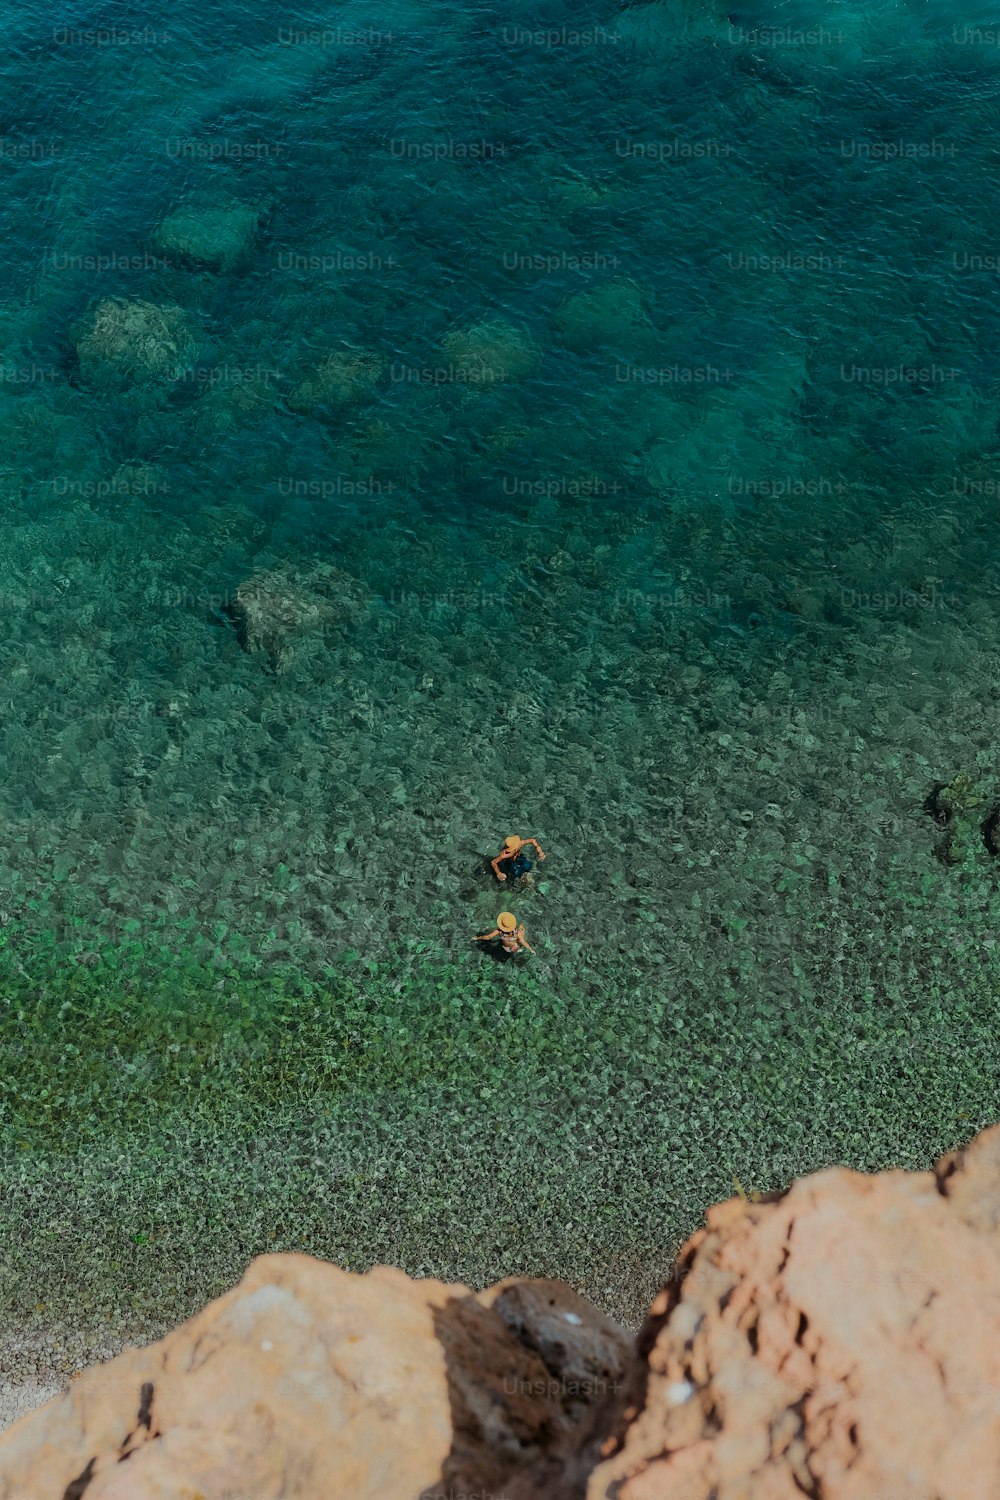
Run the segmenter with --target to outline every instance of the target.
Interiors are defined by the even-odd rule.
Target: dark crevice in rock
[[[91,1458],[82,1473],[65,1488],[62,1500],[80,1500],[94,1477],[94,1471],[96,1464],[96,1458]]]
[[[961,1153],[953,1153],[939,1161],[934,1168],[934,1179],[937,1192],[945,1198],[951,1197],[948,1185],[950,1180],[958,1170]]]
[[[810,1392],[806,1392],[788,1407],[788,1410],[794,1413],[796,1418],[797,1423],[796,1436],[804,1440],[806,1430],[804,1410],[806,1401]]]
[[[552,1500],[583,1500],[589,1474],[615,1445],[641,1404],[636,1378],[636,1361],[626,1333],[563,1285],[542,1280],[507,1283],[488,1307],[471,1297],[455,1298],[435,1311],[435,1331],[445,1356],[453,1435],[451,1451],[435,1484],[424,1491],[421,1500],[455,1500],[458,1495],[486,1493],[514,1500],[543,1493]]]
[[[980,826],[984,843],[990,855],[995,856],[1000,855],[1000,804],[989,813]]]
[[[821,1487],[817,1479],[809,1471],[810,1483],[805,1485],[794,1470],[790,1470],[791,1476],[797,1488],[811,1500],[822,1500],[822,1494]]]
[[[140,1403],[138,1413],[138,1423],[140,1427],[145,1427],[147,1431],[151,1430],[152,1420],[152,1404],[154,1392],[154,1386],[152,1382],[143,1382],[140,1393]]]
[[[774,1204],[779,1203],[789,1194],[792,1185],[788,1183],[785,1187],[778,1189],[773,1189],[765,1191],[759,1194],[756,1202],[760,1204]]]
[[[704,1408],[702,1434],[702,1440],[717,1436],[723,1431],[723,1422],[712,1394],[710,1385],[702,1388],[703,1395],[708,1398],[708,1405]]]

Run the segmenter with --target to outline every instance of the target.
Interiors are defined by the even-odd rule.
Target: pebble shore
[[[153,1332],[110,1328],[106,1324],[87,1330],[58,1327],[46,1328],[34,1325],[10,1326],[0,1331],[0,1432],[67,1389],[77,1375],[94,1364],[112,1359],[133,1343],[145,1344],[161,1336],[165,1329]]]

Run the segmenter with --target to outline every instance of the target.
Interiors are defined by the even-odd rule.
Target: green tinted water
[[[648,5],[586,16],[405,2],[285,16],[255,5],[173,8],[169,17],[35,14],[11,24],[1,165],[6,268],[0,393],[4,706],[0,862],[8,1182],[35,1165],[34,1189],[8,1221],[12,1245],[55,1221],[88,1265],[80,1224],[140,1215],[150,1286],[204,1253],[224,1279],[273,1234],[360,1262],[377,1255],[476,1279],[512,1268],[566,1270],[619,1308],[637,1263],[648,1282],[709,1200],[828,1162],[921,1165],[996,1115],[995,866],[971,810],[946,864],[924,799],[962,771],[974,776],[984,817],[1000,799],[992,705],[997,696],[994,126],[1000,63],[989,18],[933,8]],[[225,1190],[178,1141],[198,1125],[224,1154],[246,1132],[313,1141],[348,1109],[369,1156],[386,1124],[417,1153],[433,1191],[395,1158],[363,1221],[340,1173],[314,1204],[308,1171],[225,1172]],[[484,862],[513,831],[540,836],[550,856],[534,889],[498,892]],[[470,941],[511,904],[537,950],[522,972],[495,964]],[[487,1238],[466,1205],[490,1201],[499,1159],[508,1185]],[[188,1215],[200,1196],[227,1226],[206,1250]],[[97,1168],[62,1177],[42,1150],[83,1148]],[[231,606],[254,596],[269,618],[242,644]],[[136,1144],[160,1131],[175,1174],[170,1189]],[[553,1153],[547,1097],[577,1146]],[[30,1300],[20,1251],[8,1276],[12,1301]],[[449,1172],[468,1142],[468,1182]]]

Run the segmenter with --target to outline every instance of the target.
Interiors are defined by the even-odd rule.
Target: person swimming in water
[[[524,950],[535,952],[525,937],[525,928],[523,924],[518,924],[516,917],[511,912],[502,912],[498,915],[496,928],[490,933],[475,936],[473,940],[487,942],[500,938],[504,953],[510,956],[515,956]]]
[[[530,873],[532,866],[525,851],[526,846],[533,845],[541,862],[546,857],[538,840],[533,837],[524,839],[514,834],[505,838],[501,851],[491,862],[491,867],[497,879],[502,882],[510,877],[519,878]]]

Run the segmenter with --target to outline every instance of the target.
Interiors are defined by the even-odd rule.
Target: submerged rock
[[[161,466],[146,462],[136,461],[120,464],[112,477],[110,491],[114,496],[140,497],[147,498],[169,491],[171,486],[166,472]]]
[[[581,352],[596,347],[606,346],[615,347],[622,341],[638,335],[649,335],[652,331],[648,316],[646,294],[638,284],[626,278],[619,278],[575,294],[562,301],[554,316],[554,326],[570,349]]]
[[[98,384],[126,384],[132,382],[170,382],[180,379],[196,353],[197,341],[184,312],[179,306],[113,298],[99,303],[80,333],[75,344],[83,378]]]
[[[0,1500],[133,1500],[281,1496],[286,1500],[452,1500],[471,1495],[518,1500],[786,1500],[805,1493],[834,1500],[934,1496],[942,1500],[993,1500],[1000,1459],[1000,1129],[996,1126],[925,1173],[822,1170],[775,1194],[744,1193],[709,1210],[635,1341],[566,1286],[548,1280],[509,1280],[484,1293],[380,1267],[361,1277],[297,1253],[259,1257],[238,1286],[164,1339],[88,1371],[66,1392],[0,1435]]]
[[[269,419],[280,397],[277,381],[278,371],[261,366],[234,367],[231,378],[207,387],[191,414],[191,419],[208,441],[240,429],[254,426]]]
[[[263,653],[273,671],[280,672],[288,666],[299,643],[308,636],[350,623],[364,608],[363,591],[354,579],[332,566],[318,565],[310,569],[298,568],[286,563],[257,571],[239,585],[226,609],[236,625],[240,643],[246,651]]]
[[[949,784],[937,783],[925,801],[924,809],[944,832],[937,846],[937,856],[946,864],[953,865],[961,863],[983,843],[992,854],[995,834],[992,814],[982,821],[986,800],[985,791],[966,773],[958,773]]]
[[[329,355],[296,385],[288,397],[288,403],[294,410],[308,414],[325,407],[335,408],[347,405],[372,394],[382,373],[383,362],[377,354],[364,351],[344,350]]]
[[[234,201],[201,206],[187,203],[172,211],[162,223],[154,236],[154,246],[167,254],[179,256],[218,271],[230,270],[239,263],[249,249],[263,217],[263,210],[259,207]]]
[[[443,351],[449,362],[455,366],[457,378],[470,384],[486,385],[524,379],[533,372],[541,358],[540,350],[522,330],[498,318],[448,333],[442,341]]]

